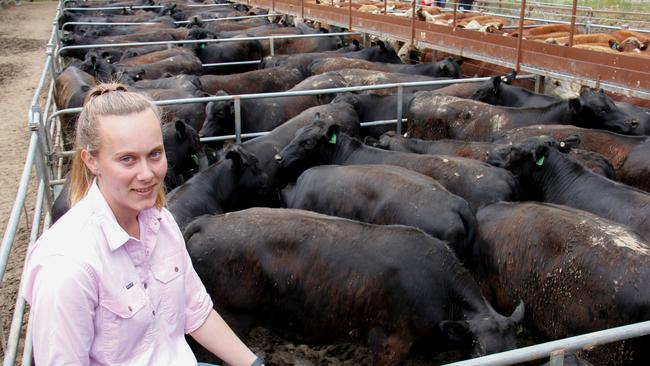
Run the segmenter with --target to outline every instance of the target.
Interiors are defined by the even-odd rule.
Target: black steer
[[[481,102],[440,95],[435,92],[420,92],[412,99],[407,114],[409,137],[432,139],[448,138],[479,141],[490,141],[492,137],[504,130],[536,124],[571,124],[579,126],[604,129],[626,134],[631,133],[637,128],[638,122],[622,111],[602,92],[584,89],[578,98],[560,101],[545,107],[529,108],[519,108],[494,106]]]
[[[196,270],[214,300],[218,311],[241,336],[246,336],[251,327],[259,324],[281,333],[312,343],[329,342],[349,338],[365,340],[372,350],[376,366],[399,365],[405,360],[414,341],[425,341],[429,348],[439,348],[453,340],[459,348],[474,357],[515,348],[517,326],[524,316],[523,302],[509,318],[498,314],[483,297],[475,281],[446,245],[417,229],[403,226],[378,226],[299,210],[256,208],[222,215],[200,217],[191,223],[185,231],[188,249]]]
[[[630,229],[587,212],[563,206],[540,203],[498,203],[482,208],[477,214],[479,228],[470,261],[468,265],[474,273],[486,296],[500,310],[512,309],[520,298],[527,304],[526,324],[547,338],[558,339],[649,320],[650,314],[650,246]],[[597,365],[648,364],[647,342],[649,337],[605,347],[598,347],[588,352],[589,359]],[[607,193],[599,192],[595,196]]]
[[[282,191],[283,200],[287,208],[305,209],[329,215],[348,218],[364,222],[383,225],[398,224],[416,227],[433,236],[447,242],[461,260],[466,258],[467,250],[474,239],[475,217],[465,200],[448,192],[445,188],[432,178],[401,167],[382,165],[364,165],[342,166],[330,165],[311,168],[302,173],[295,184],[290,185]]]
[[[519,186],[515,178],[508,172],[502,169],[492,169],[488,164],[474,160],[442,155],[432,156],[387,151],[367,146],[343,133],[339,133],[338,125],[327,126],[317,119],[312,125],[302,128],[293,140],[275,157],[280,163],[282,178],[288,181],[295,179],[306,169],[313,166],[325,164],[355,165],[360,164],[383,164],[400,166],[434,178],[451,192],[465,199],[474,211],[484,205],[503,200],[507,201],[517,199]]]
[[[523,197],[528,199],[560,204],[591,212],[597,215],[628,226],[637,232],[645,241],[650,240],[650,194],[608,179],[588,171],[585,167],[566,156],[558,150],[559,146],[552,138],[532,138],[524,142],[493,150],[488,157],[488,163],[510,170],[519,180]]]
[[[268,187],[268,177],[259,169],[256,157],[239,145],[232,145],[225,155],[225,159],[201,172],[168,194],[168,208],[182,230],[192,219],[202,215],[222,213],[255,206],[258,198],[267,196]]]

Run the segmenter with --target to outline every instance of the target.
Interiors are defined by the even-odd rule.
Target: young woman
[[[117,84],[103,84],[91,91],[77,122],[76,151],[71,173],[70,210],[46,232],[30,250],[24,277],[24,294],[31,307],[35,364],[40,365],[198,365],[183,335],[189,333],[198,343],[232,366],[262,365],[261,360],[246,347],[213,309],[213,303],[193,268],[181,233],[171,214],[165,208],[163,183],[167,167],[157,106],[141,95],[128,92],[124,86]]]

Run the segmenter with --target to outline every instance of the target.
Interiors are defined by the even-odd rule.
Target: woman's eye
[[[129,164],[133,162],[134,160],[132,156],[128,156],[128,155],[120,158],[120,161],[125,164]]]
[[[153,151],[150,155],[151,158],[157,159],[161,158],[163,153],[161,152],[163,151]]]

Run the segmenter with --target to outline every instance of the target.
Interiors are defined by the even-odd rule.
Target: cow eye
[[[609,112],[611,110],[609,106],[604,106],[600,109],[604,112]]]

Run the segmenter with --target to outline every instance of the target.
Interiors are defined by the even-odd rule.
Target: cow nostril
[[[277,153],[274,157],[276,161],[282,161],[283,159],[284,158],[280,155],[278,154]]]

